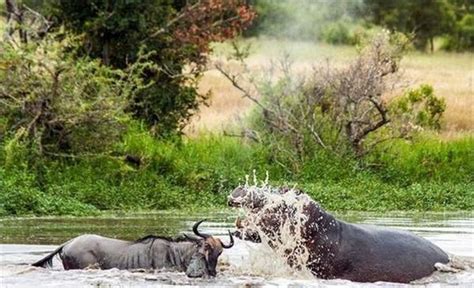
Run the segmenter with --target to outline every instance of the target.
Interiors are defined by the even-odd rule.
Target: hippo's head
[[[195,223],[193,227],[193,232],[200,238],[198,241],[199,248],[195,254],[193,255],[189,264],[186,271],[186,276],[191,277],[216,276],[216,269],[218,258],[225,249],[231,248],[234,244],[234,240],[229,230],[230,243],[226,245],[219,239],[207,234],[202,233],[198,231],[198,227],[204,220],[200,221]]]
[[[286,186],[280,187],[274,187],[238,186],[228,197],[228,204],[232,207],[242,207],[247,209],[244,219],[238,217],[235,224],[237,230],[233,233],[237,238],[254,242],[261,242],[261,233],[278,235],[281,224],[294,216],[296,209],[292,203],[303,201],[306,205],[310,204],[310,198],[300,190],[295,188],[290,188]]]
[[[253,189],[244,186],[236,187],[228,197],[228,205],[232,207],[242,207],[252,209],[257,209],[261,208],[266,204],[267,200],[264,194],[261,190]]]
[[[257,210],[265,206],[268,202],[268,197],[271,195],[282,195],[287,193],[291,191],[296,196],[302,195],[302,191],[298,189],[286,187],[286,186],[276,188],[272,188],[268,189],[256,187],[238,186],[240,187],[235,188],[228,197],[228,205],[232,207],[241,207],[248,208],[253,210]]]

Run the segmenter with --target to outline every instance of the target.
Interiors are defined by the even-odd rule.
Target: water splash
[[[260,275],[270,275],[278,277],[295,277],[301,279],[314,279],[313,275],[306,265],[311,262],[310,254],[305,244],[306,239],[303,238],[303,229],[308,220],[303,210],[309,199],[306,195],[301,194],[296,188],[274,188],[268,184],[268,173],[264,181],[258,181],[254,171],[253,183],[249,182],[249,176],[246,177],[246,184],[240,187],[247,192],[238,199],[233,199],[240,202],[241,212],[246,216],[244,220],[238,219],[237,224],[240,228],[241,235],[258,235],[261,241],[257,248],[253,245],[249,245],[250,255],[246,267],[241,267],[242,272],[251,271]],[[268,229],[269,225],[273,229]]]

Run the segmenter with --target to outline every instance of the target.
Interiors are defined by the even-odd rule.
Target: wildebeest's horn
[[[203,238],[207,238],[211,236],[210,235],[202,233],[201,234],[198,230],[198,226],[203,222],[207,220],[206,219],[202,219],[204,220],[201,220],[197,222],[193,225],[193,232],[198,236]]]
[[[226,245],[221,241],[222,245],[222,247],[227,249],[233,247],[234,243],[234,240],[232,235],[229,229],[228,232],[230,239],[230,244]]]

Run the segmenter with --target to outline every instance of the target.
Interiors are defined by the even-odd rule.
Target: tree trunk
[[[107,66],[111,65],[110,64],[110,42],[109,40],[105,40],[103,45],[102,56],[103,64],[105,64]]]

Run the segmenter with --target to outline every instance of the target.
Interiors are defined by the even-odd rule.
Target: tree
[[[453,31],[447,36],[443,45],[443,49],[450,50],[460,51],[469,50],[474,51],[474,1],[466,0],[447,0],[454,12],[455,17],[456,21]]]
[[[157,52],[150,58],[160,69],[144,71],[145,77],[155,83],[128,100],[127,110],[136,118],[145,121],[154,133],[161,136],[181,131],[186,122],[206,99],[207,95],[198,94],[197,81],[205,67],[211,41],[221,41],[234,37],[249,25],[254,17],[254,12],[241,0],[201,0],[191,1],[175,0],[144,0],[111,1],[107,0],[75,1],[46,0],[47,8],[43,10],[56,24],[57,29],[63,26],[77,34],[84,34],[83,48],[79,54],[101,59],[105,65],[122,69],[137,59],[139,50],[143,47],[145,52]]]
[[[398,31],[407,34],[412,34],[414,37],[414,44],[416,48],[422,50],[426,48],[428,43],[432,52],[434,49],[434,37],[443,35],[445,33],[452,31],[454,23],[454,16],[450,5],[444,0],[419,0],[415,1],[409,0],[364,0],[365,7],[361,10],[363,14],[369,22],[386,27],[393,31]]]
[[[286,59],[266,70],[262,76],[250,75],[246,80],[245,73],[233,74],[222,63],[216,67],[246,97],[256,104],[252,121],[241,135],[264,143],[272,151],[275,162],[286,168],[291,167],[293,171],[298,171],[300,165],[314,156],[316,152],[322,151],[341,156],[349,153],[360,159],[381,143],[392,139],[409,137],[413,132],[424,127],[438,129],[440,118],[444,110],[444,102],[435,96],[431,87],[423,85],[420,89],[411,91],[405,96],[398,98],[396,104],[389,103],[383,96],[397,84],[397,74],[400,60],[406,47],[406,39],[398,34],[381,33],[377,35],[351,64],[344,68],[337,68],[327,65],[313,68],[314,73],[305,77],[291,69],[291,63]]]

